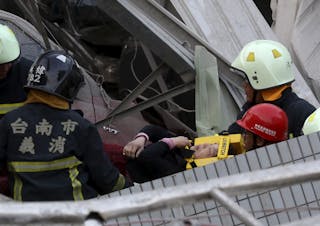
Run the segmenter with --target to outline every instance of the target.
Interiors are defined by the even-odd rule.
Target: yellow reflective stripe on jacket
[[[24,105],[24,102],[18,102],[20,103],[4,104],[0,104],[0,114],[5,114],[15,109]]]
[[[20,162],[18,161],[8,162],[8,170],[14,173],[14,178],[15,178],[13,195],[15,200],[22,200],[22,196],[21,193],[23,184],[19,176],[15,173],[34,173],[39,172],[52,171],[64,169],[69,169],[69,177],[71,181],[71,184],[73,188],[73,196],[74,200],[84,200],[81,187],[83,187],[81,183],[77,178],[79,172],[77,168],[78,164],[79,165],[83,163],[74,156],[73,156],[62,159],[44,162],[36,161]]]
[[[14,174],[14,183],[13,196],[14,200],[21,201],[22,201],[21,190],[22,192],[22,182],[20,178],[17,174]]]
[[[81,164],[82,162],[78,160],[75,156],[71,156],[63,159],[60,159],[46,162],[34,161],[25,161],[27,162],[16,161],[8,162],[8,167],[9,171],[16,172],[25,172],[23,173],[30,172],[38,172],[51,171],[64,169],[71,168],[75,167]]]
[[[113,188],[112,191],[117,191],[123,189],[125,185],[125,180],[124,176],[120,173],[119,172],[119,176],[116,183]]]
[[[73,196],[74,200],[84,200],[81,187],[82,187],[81,183],[80,181],[76,179],[79,173],[78,169],[75,167],[69,169],[69,176],[71,180],[71,182],[73,189]]]

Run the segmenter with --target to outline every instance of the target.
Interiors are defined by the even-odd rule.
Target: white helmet
[[[302,130],[304,135],[310,134],[315,132],[320,131],[320,108],[319,108],[316,110],[305,120]]]
[[[20,46],[18,41],[14,33],[8,26],[0,24],[0,64],[3,64],[8,63],[15,60],[19,57],[20,53]]]
[[[289,52],[285,46],[278,42],[270,40],[258,40],[247,43],[243,48],[237,57],[232,64],[232,67],[245,73],[246,76],[251,86],[256,90],[261,90],[276,87],[285,84],[293,82],[294,78],[292,68],[292,60]]]

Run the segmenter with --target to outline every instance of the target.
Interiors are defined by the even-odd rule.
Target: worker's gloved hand
[[[171,138],[174,144],[174,147],[179,148],[185,148],[187,146],[191,146],[191,142],[187,137],[183,136],[176,136],[178,137],[173,137]]]
[[[138,157],[141,152],[144,148],[145,142],[146,142],[146,138],[144,137],[138,137],[128,143],[123,149],[123,155],[130,158],[134,158]]]

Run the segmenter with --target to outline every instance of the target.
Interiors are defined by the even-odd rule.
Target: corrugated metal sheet
[[[281,0],[271,0],[274,20],[274,23],[272,27],[278,37],[291,51],[294,55],[298,66],[309,85],[313,90],[318,99],[320,98],[320,93],[319,89],[320,85],[320,68],[319,64],[320,58],[320,33],[319,29],[320,19],[320,2],[315,0],[302,1],[296,0],[289,1]]]
[[[301,66],[307,80],[310,84],[319,100],[320,98],[320,37],[320,2],[315,0],[311,1],[300,1],[300,5],[295,22],[295,25],[292,33],[291,42],[292,47]]]
[[[273,12],[274,22],[272,28],[281,41],[289,48],[294,55],[298,67],[309,85],[313,90],[318,99],[320,98],[320,68],[319,64],[320,58],[320,32],[319,28],[320,20],[320,2],[315,0],[302,1],[296,0],[289,1],[281,0],[272,0],[271,3]]]

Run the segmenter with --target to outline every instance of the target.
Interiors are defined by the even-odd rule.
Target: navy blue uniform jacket
[[[113,165],[103,151],[103,145],[99,134],[95,126],[76,112],[71,110],[60,110],[44,104],[32,103],[7,113],[0,121],[0,167],[4,167],[7,165],[9,172],[9,187],[11,194],[15,200],[31,201],[70,200],[78,200],[87,199],[95,197],[99,194],[105,194],[114,190],[118,190],[124,187],[126,183],[125,179]]]
[[[284,90],[281,98],[275,101],[269,103],[276,105],[285,111],[288,117],[288,133],[290,137],[296,137],[302,135],[302,128],[305,121],[310,114],[316,110],[315,107],[305,100],[299,97],[293,92],[291,88],[287,88],[289,89]],[[242,128],[238,124],[234,123],[228,127],[228,132],[233,134],[242,132]],[[241,112],[238,114],[237,119],[241,119],[245,112],[253,105],[247,102],[244,105]]]

